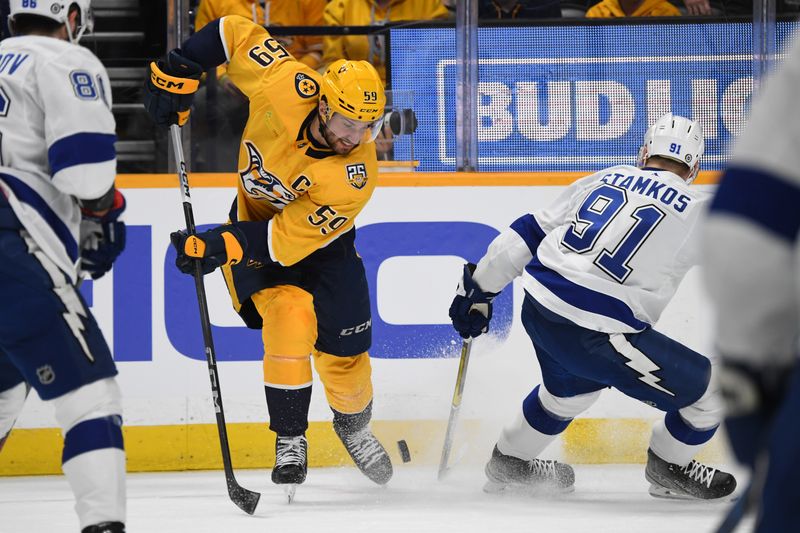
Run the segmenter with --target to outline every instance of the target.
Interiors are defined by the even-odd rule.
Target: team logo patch
[[[347,177],[348,183],[355,188],[360,190],[367,184],[367,178],[365,166],[362,162],[357,164],[346,165]]]
[[[310,98],[316,96],[319,91],[319,85],[314,79],[302,73],[298,73],[295,77],[295,85],[298,95],[303,98]]]
[[[245,170],[240,171],[240,177],[245,190],[252,198],[266,200],[275,207],[281,210],[290,202],[297,198],[295,194],[280,181],[278,177],[267,171],[263,165],[263,157],[253,143],[249,141],[243,141],[248,153],[249,165]]]
[[[50,365],[45,365],[36,369],[36,373],[39,380],[43,385],[48,385],[54,382],[55,378],[55,373]]]

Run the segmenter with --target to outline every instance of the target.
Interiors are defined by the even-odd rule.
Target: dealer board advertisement
[[[547,205],[564,186],[486,186],[409,187],[379,187],[358,220],[357,247],[365,262],[372,302],[373,362],[376,419],[414,420],[447,418],[461,343],[450,324],[447,312],[465,261],[478,261],[490,241],[520,215]],[[110,274],[95,282],[85,281],[82,289],[111,347],[119,367],[127,425],[213,423],[208,377],[193,280],[174,268],[174,252],[169,245],[169,232],[184,226],[179,191],[175,188],[126,188],[128,246]],[[532,347],[519,322],[522,289],[518,284],[507,288],[495,301],[490,335],[475,342],[463,415],[502,420],[540,379]],[[266,420],[263,390],[261,331],[247,329],[233,310],[220,273],[206,276],[210,313],[227,418],[231,423]],[[710,343],[708,308],[697,273],[693,271],[658,326],[701,351]],[[228,187],[195,187],[192,194],[197,225],[224,223],[234,191]],[[594,406],[589,416],[654,416],[650,408],[611,394]],[[17,427],[53,427],[52,410],[31,397]],[[331,414],[317,380],[310,415],[312,420],[328,420]]]
[[[478,138],[479,168],[483,171],[580,171],[624,163],[633,163],[643,130],[659,116],[669,111],[701,121],[706,133],[706,168],[719,169],[724,162],[730,141],[744,126],[753,84],[751,24],[737,23],[643,24],[489,27],[478,29]],[[420,160],[420,170],[439,171],[455,170],[456,138],[456,89],[457,71],[455,30],[451,28],[392,29],[391,36],[392,90],[411,94],[420,125],[413,142],[413,158]],[[775,46],[780,52],[796,22],[779,23]],[[410,142],[399,142],[395,156],[404,160],[412,157]]]

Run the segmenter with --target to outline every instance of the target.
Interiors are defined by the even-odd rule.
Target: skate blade
[[[294,500],[297,484],[284,484],[283,487],[287,500],[287,504],[291,504]]]
[[[679,493],[658,485],[651,484],[648,490],[649,494],[655,498],[688,501],[692,501],[708,503],[729,502],[736,501],[739,496],[730,495],[718,498],[710,499],[704,499],[685,494]]]
[[[545,484],[533,485],[499,482],[491,480],[487,480],[483,487],[483,492],[491,494],[517,494],[527,496],[538,496],[543,497],[573,493],[575,489],[573,485],[566,487],[559,487],[552,485],[543,485]]]
[[[499,483],[491,481],[486,481],[483,487],[483,491],[490,494],[496,494],[505,492],[509,485],[504,483]]]

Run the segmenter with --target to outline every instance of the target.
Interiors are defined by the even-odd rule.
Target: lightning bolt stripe
[[[65,309],[62,315],[66,323],[88,360],[94,364],[95,359],[88,346],[85,336],[86,330],[87,312],[75,288],[64,273],[52,262],[26,231],[22,229],[21,234],[28,248],[29,253],[38,260],[51,279],[54,293],[64,305]]]
[[[674,397],[674,393],[658,384],[662,379],[651,373],[662,369],[650,359],[646,355],[631,344],[623,334],[610,334],[609,339],[611,344],[617,352],[629,361],[625,364],[640,374],[639,380],[656,389],[664,393]]]
[[[71,261],[76,262],[79,256],[79,249],[77,241],[70,229],[53,209],[48,205],[46,200],[38,193],[24,182],[14,176],[0,173],[0,179],[8,186],[19,201],[31,207],[37,213],[63,245]]]

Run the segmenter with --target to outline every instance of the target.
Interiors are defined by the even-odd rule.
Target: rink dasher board
[[[373,367],[375,428],[399,463],[395,441],[407,439],[415,464],[434,463],[441,446],[457,364],[460,341],[449,325],[447,312],[464,260],[477,261],[490,240],[519,216],[545,206],[582,173],[542,174],[408,174],[381,175],[374,196],[357,220],[359,253],[364,257],[373,301]],[[128,468],[135,471],[218,468],[219,462],[208,379],[191,279],[175,271],[167,235],[184,224],[175,177],[168,174],[119,176],[118,183],[128,200],[129,245],[111,274],[96,282],[84,283],[83,291],[116,357],[123,394]],[[462,409],[462,440],[471,443],[465,459],[479,457],[495,440],[500,426],[513,415],[522,399],[540,379],[538,366],[518,316],[523,291],[517,283],[495,305],[494,334],[476,343]],[[260,469],[273,464],[274,436],[267,431],[262,377],[260,332],[245,329],[232,309],[221,276],[214,274],[206,278],[226,415],[229,422],[235,465]],[[575,463],[642,463],[650,426],[660,413],[610,390],[553,447],[552,454]],[[62,441],[50,408],[32,395],[0,459],[0,476],[58,472]],[[706,354],[710,345],[710,309],[702,288],[699,268],[690,272],[656,328]],[[192,192],[197,225],[224,223],[233,195],[236,175],[194,175]],[[317,378],[310,411],[311,466],[349,464],[330,427],[330,411]],[[702,176],[697,186],[710,190],[717,176],[712,172]],[[707,450],[709,461],[725,459],[721,444]]]

